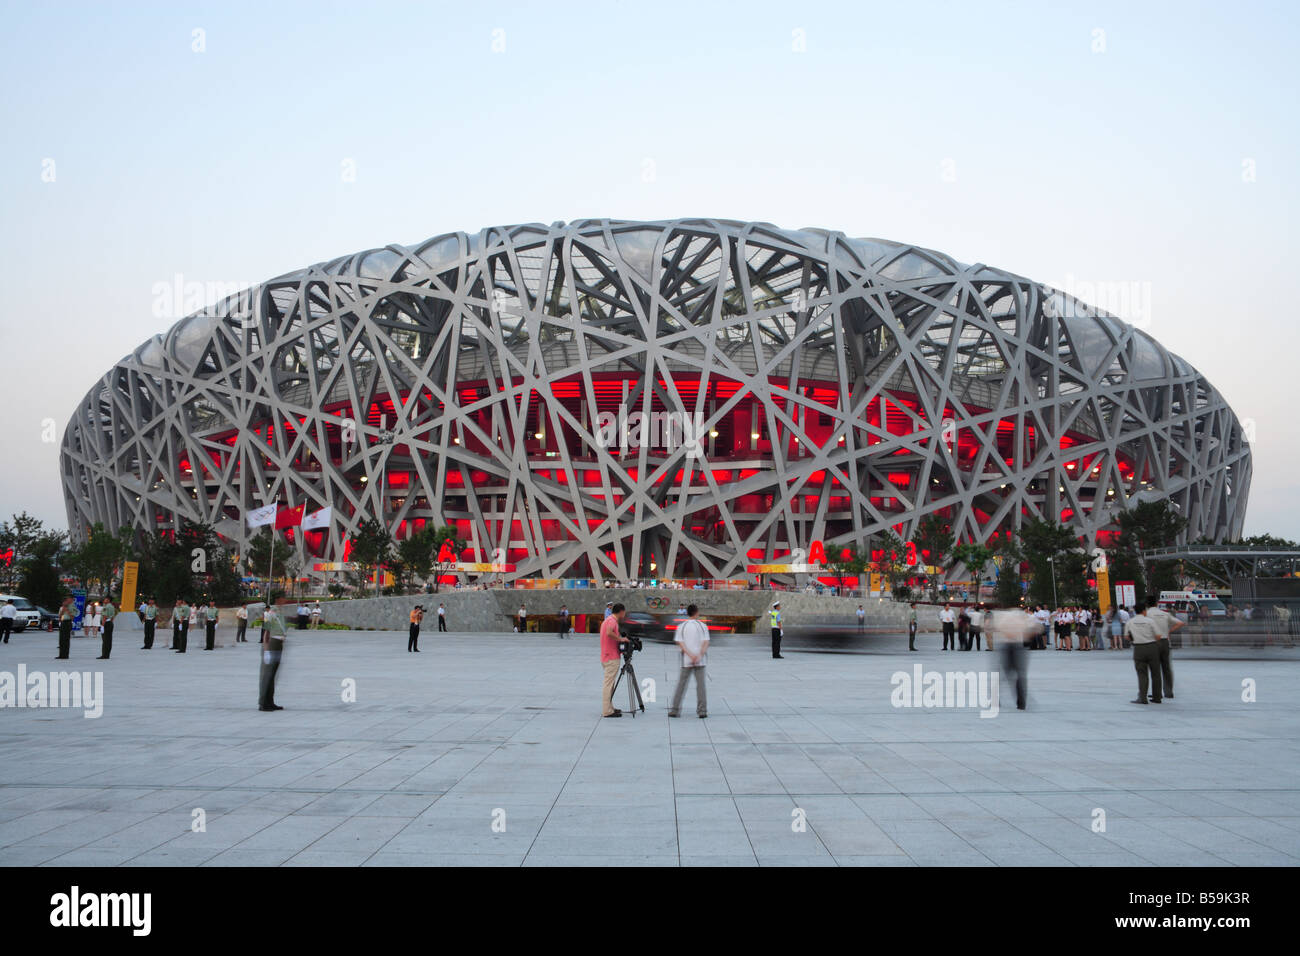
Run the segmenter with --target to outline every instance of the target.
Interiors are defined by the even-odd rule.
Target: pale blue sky
[[[66,521],[57,479],[57,444],[41,441],[44,418],[62,427],[76,402],[114,361],[175,320],[154,315],[158,282],[249,283],[360,248],[521,221],[710,216],[827,228],[919,244],[1054,283],[1139,283],[1150,299],[1149,332],[1198,367],[1256,429],[1255,475],[1246,530],[1300,538],[1300,430],[1293,419],[1300,344],[1295,302],[1300,17],[1297,3],[992,3],[320,4],[0,4],[0,334],[5,347],[0,514],[26,509],[62,527]]]

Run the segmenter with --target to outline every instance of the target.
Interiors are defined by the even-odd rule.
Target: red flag
[[[305,511],[305,504],[294,508],[280,509],[277,513],[275,524],[276,529],[295,527],[300,525]]]

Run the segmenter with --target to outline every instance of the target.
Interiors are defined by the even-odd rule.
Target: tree
[[[1136,594],[1143,600],[1148,591],[1172,590],[1179,588],[1179,579],[1177,561],[1145,561],[1142,551],[1174,545],[1186,527],[1186,519],[1178,515],[1167,499],[1140,503],[1118,515],[1119,533],[1110,559],[1112,580],[1134,580]]]
[[[916,526],[912,539],[918,551],[923,555],[928,552],[929,556],[927,564],[942,568],[949,551],[953,546],[954,538],[949,525],[940,514],[931,514],[922,519]],[[930,582],[932,601],[937,595],[937,583],[932,576]]]
[[[1017,543],[1012,538],[998,539],[995,551],[994,559],[997,563],[997,570],[994,594],[995,602],[1001,607],[1019,607],[1023,599],[1023,590],[1021,586],[1020,565],[1023,560],[1023,556]]]
[[[397,556],[405,576],[408,575],[418,582],[425,582],[432,573],[435,553],[437,533],[432,526],[427,525],[398,543]]]
[[[1061,569],[1055,565],[1060,556],[1068,552],[1077,552],[1079,547],[1075,531],[1072,527],[1041,518],[1032,518],[1023,525],[1019,534],[1020,552],[1029,565],[1031,574],[1029,596],[1032,603],[1054,606],[1061,600],[1062,592],[1057,583],[1061,575]]]
[[[383,523],[373,517],[363,522],[351,539],[351,560],[360,566],[366,574],[366,581],[372,580],[380,567],[388,563],[393,547],[393,542]],[[377,581],[375,593],[379,593],[379,585]]]
[[[880,558],[875,558],[873,553],[872,568],[882,576],[886,588],[897,597],[900,589],[896,585],[896,581],[905,574],[906,569],[903,563],[906,551],[906,547],[899,536],[891,530],[885,530],[876,535],[876,542],[879,546]]]
[[[87,589],[95,587],[105,596],[113,592],[115,580],[125,562],[134,556],[131,529],[124,527],[116,534],[107,530],[102,523],[97,522],[91,527],[86,541],[79,547],[71,550],[63,559],[63,566],[80,578]]]
[[[457,538],[454,526],[448,525],[437,529],[434,534],[432,552],[433,558],[434,588],[435,594],[439,589],[440,585],[439,578],[446,572],[451,570],[459,560],[459,554],[466,546],[466,542]]]
[[[242,600],[244,593],[237,562],[210,525],[183,520],[179,530],[162,529],[144,538],[139,553],[140,574],[139,581],[139,596],[153,596],[161,606],[172,606],[179,597],[193,600],[206,597],[220,604],[230,604]]]
[[[827,568],[832,571],[839,584],[841,592],[846,588],[846,578],[861,576],[868,568],[870,564],[869,555],[864,555],[854,547],[842,549],[836,558],[827,562]]]
[[[268,589],[272,580],[297,573],[297,561],[292,547],[268,526],[264,526],[258,534],[249,540],[245,554],[245,567],[250,575],[268,577]]]
[[[36,543],[47,533],[42,522],[25,512],[13,515],[11,522],[0,523],[0,554],[6,554],[5,560],[0,561],[0,572],[4,577],[6,590],[12,591],[22,572],[23,565],[32,554]]]
[[[57,562],[59,554],[64,546],[66,535],[62,532],[46,532],[30,546],[28,555],[22,563],[20,585],[21,593],[30,601],[49,610],[58,609],[66,592],[61,582]]]
[[[976,603],[980,600],[980,590],[986,567],[993,558],[995,553],[993,549],[977,542],[963,543],[958,544],[953,548],[950,563],[964,565],[974,578],[974,591]]]

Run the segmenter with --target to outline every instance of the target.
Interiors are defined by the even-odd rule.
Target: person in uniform
[[[70,654],[70,644],[73,626],[77,611],[75,600],[71,597],[67,597],[59,609],[59,625],[58,654],[56,659],[68,659]]]
[[[281,660],[286,637],[285,623],[274,605],[268,605],[264,614],[261,645],[263,650],[259,676],[259,711],[275,711],[285,709],[274,701],[275,680]]]
[[[214,602],[207,605],[205,615],[206,641],[205,650],[214,650],[217,625],[218,625],[219,609]]]
[[[772,659],[783,659],[780,649],[782,635],[781,618],[781,602],[777,601],[772,604],[769,612],[771,633]]]
[[[155,636],[157,609],[155,599],[151,597],[142,607],[144,630],[144,643],[141,649],[152,649]]]
[[[420,626],[423,616],[423,609],[420,605],[416,605],[410,612],[410,624],[408,642],[408,652],[419,652],[418,645],[418,639]]]
[[[178,653],[185,653],[187,645],[187,638],[191,608],[182,597],[173,609],[172,620],[173,633],[172,642],[172,649]]]
[[[100,612],[102,620],[102,629],[101,656],[97,659],[110,659],[111,653],[114,621],[118,610],[109,595],[105,600]]]
[[[246,633],[248,618],[248,611],[246,605],[240,605],[237,609],[235,614],[237,625],[236,642],[247,642]]]

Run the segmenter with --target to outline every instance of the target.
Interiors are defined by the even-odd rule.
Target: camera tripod
[[[612,700],[617,690],[618,684],[626,673],[628,679],[629,711],[635,718],[637,708],[644,712],[644,705],[639,688],[639,684],[632,663],[633,648],[631,644],[627,644],[623,656],[623,663],[610,694]]]

